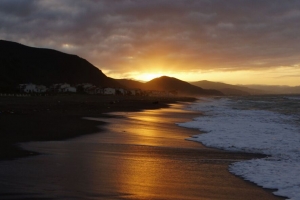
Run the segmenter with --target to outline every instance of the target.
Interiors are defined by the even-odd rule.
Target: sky
[[[18,42],[30,46],[54,49],[71,54],[75,54],[87,60],[101,70],[108,76],[115,78],[127,78],[147,81],[153,78],[164,75],[175,77],[187,81],[208,80],[236,84],[300,85],[300,0],[294,0],[150,0],[15,0],[0,0],[0,39]]]

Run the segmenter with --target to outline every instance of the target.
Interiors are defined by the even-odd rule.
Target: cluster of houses
[[[48,89],[46,86],[29,83],[30,84],[20,84],[19,87],[19,91],[22,93],[84,93],[93,95],[97,94],[104,95],[118,95],[151,96],[161,96],[172,95],[177,94],[173,92],[157,91],[143,91],[140,89],[128,89],[118,88],[104,87],[106,88],[97,87],[89,83],[87,83],[79,84],[75,86],[71,86],[70,84],[66,83],[55,84],[51,85]]]

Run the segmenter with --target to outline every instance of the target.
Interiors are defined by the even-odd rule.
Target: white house
[[[129,95],[134,95],[135,97],[136,93],[136,90],[130,90],[129,93]]]
[[[116,89],[116,93],[121,95],[125,95],[127,91],[125,89],[119,88],[120,89]]]
[[[67,92],[68,89],[66,89],[71,87],[70,84],[64,83],[61,84],[58,84],[58,89],[59,87],[58,91],[61,92]]]
[[[48,90],[46,86],[42,85],[37,85],[36,88],[36,92],[41,93],[47,92],[47,90]]]
[[[101,88],[98,88],[98,86],[95,90],[95,94],[103,94],[104,92],[105,91]]]
[[[59,92],[63,93],[66,92],[70,92],[74,93],[77,92],[77,88],[76,87],[72,87],[70,84],[66,83],[61,83],[57,84],[53,84],[51,87],[51,89],[55,92]]]
[[[76,93],[77,91],[76,87],[70,87],[72,86],[63,88],[63,91],[61,92],[69,92]]]
[[[137,95],[142,95],[142,90],[138,89],[133,89],[129,91],[129,94],[134,96]]]
[[[85,90],[92,87],[96,87],[95,86],[89,83],[85,83],[81,84],[81,85],[84,90]]]
[[[20,84],[19,86],[20,92],[31,93],[42,93],[47,92],[47,87],[43,85],[38,85],[30,83],[28,84]]]
[[[103,90],[103,94],[108,95],[115,95],[116,93],[116,89],[112,88],[104,88]]]
[[[20,92],[24,92],[24,90],[27,84],[19,84],[19,88],[18,88]]]
[[[38,87],[34,84],[30,83],[31,84],[21,84],[23,85],[22,90],[23,88],[23,92],[29,93],[36,92],[37,88]]]

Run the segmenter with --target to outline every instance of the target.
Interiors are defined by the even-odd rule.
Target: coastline
[[[99,131],[98,127],[106,123],[81,119],[86,116],[93,117],[108,117],[105,113],[114,112],[129,112],[138,111],[146,109],[156,109],[169,107],[169,104],[175,103],[179,101],[191,102],[197,99],[190,97],[153,97],[131,96],[111,96],[83,95],[77,94],[75,95],[36,96],[22,97],[0,97],[0,119],[1,123],[0,132],[0,160],[7,160],[37,154],[34,152],[26,151],[18,147],[16,144],[21,142],[38,141],[63,140],[72,138],[83,135],[91,134]]]
[[[193,98],[148,98],[116,97],[105,97],[107,98],[79,96],[76,100],[70,96],[54,96],[51,100],[47,99],[45,103],[43,97],[35,97],[26,101],[12,99],[6,99],[6,103],[10,102],[7,111],[15,113],[6,113],[5,117],[1,113],[1,121],[5,118],[5,126],[10,128],[17,132],[20,131],[15,138],[9,138],[12,140],[7,140],[8,147],[17,142],[39,141],[58,140],[70,139],[79,136],[88,135],[97,132],[101,132],[101,126],[108,123],[101,121],[83,120],[82,117],[85,116],[108,119],[112,117],[104,113],[119,112],[126,112],[165,108],[169,107],[171,103],[175,103],[179,101],[192,102],[196,100]],[[251,189],[242,189],[241,192],[250,193],[257,191],[267,191],[270,195],[268,199],[284,199],[277,196],[271,196],[271,190],[263,189],[256,185],[231,174],[226,169],[229,164],[228,160],[220,164],[218,160],[213,162],[208,161],[206,170],[210,170],[211,165],[223,170],[219,173],[224,177],[228,176],[234,179],[241,179]],[[213,157],[221,158],[248,159],[261,155],[233,153],[211,149],[203,152],[206,161],[206,155],[209,161]],[[35,154],[35,152],[21,150],[17,147],[5,157],[1,154],[0,160],[7,159],[12,159]],[[26,137],[20,137],[21,133],[32,131],[33,127],[36,132],[30,134],[30,138]],[[25,122],[20,121],[23,119],[34,121],[24,126]],[[180,152],[184,157],[187,153]],[[23,105],[20,105],[20,101],[22,101]],[[73,110],[75,106],[78,110]],[[230,200],[230,195],[226,197]],[[18,126],[14,126],[17,122]],[[3,152],[3,147],[0,151]]]

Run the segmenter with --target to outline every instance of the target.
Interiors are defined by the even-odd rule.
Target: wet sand
[[[254,158],[261,155],[231,153],[208,148],[199,143],[183,140],[191,135],[198,134],[197,130],[187,129],[174,125],[174,123],[188,120],[199,114],[190,112],[182,111],[179,104],[170,109],[150,110],[139,112],[130,112],[114,113],[114,117],[104,118],[86,115],[91,122],[107,122],[106,126],[101,126],[102,131],[98,133],[87,135],[64,141],[40,142],[25,143],[21,146],[30,151],[39,151],[41,155],[9,161],[0,161],[0,199],[23,199],[122,199],[263,199],[283,199],[274,196],[271,192],[258,187],[233,175],[228,172],[228,165],[235,161]]]
[[[19,142],[34,141],[38,141],[61,140],[75,137],[86,134],[91,134],[100,130],[95,126],[104,124],[105,123],[87,120],[82,120],[82,116],[107,116],[103,113],[118,111],[138,111],[144,109],[154,109],[168,107],[168,103],[173,103],[179,101],[194,101],[194,98],[184,97],[153,97],[131,96],[106,96],[73,94],[71,95],[37,96],[27,97],[11,97],[13,96],[0,97],[0,160],[17,158],[35,154],[35,152],[30,152],[18,149],[14,144]]]

